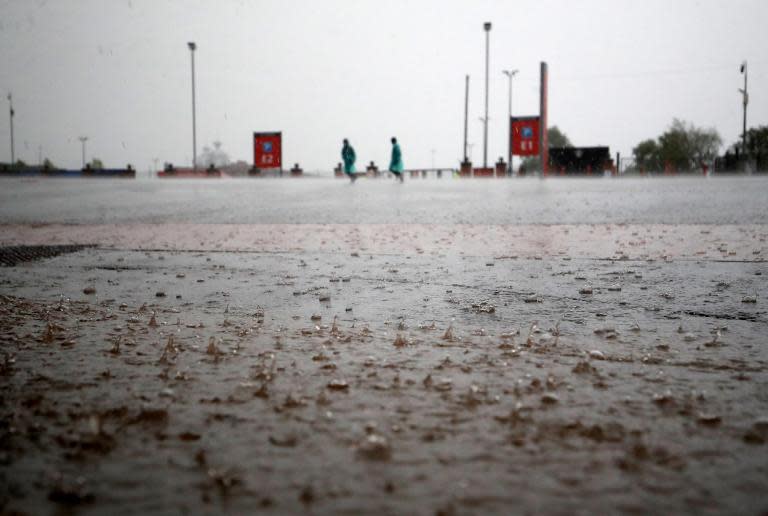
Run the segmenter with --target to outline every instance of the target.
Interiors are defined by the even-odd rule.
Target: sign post
[[[540,155],[540,118],[536,116],[528,116],[526,117],[510,117],[510,139],[511,155],[516,156],[536,156]]]
[[[539,137],[540,131],[540,118],[536,116],[530,116],[526,117],[511,117],[510,121],[511,127],[511,138],[512,154],[518,156],[535,156],[540,154],[540,141]]]
[[[282,132],[253,132],[254,158],[254,168],[260,170],[278,170],[282,176]]]

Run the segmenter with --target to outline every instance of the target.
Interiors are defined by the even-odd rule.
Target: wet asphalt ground
[[[318,178],[285,179],[135,180],[0,179],[0,220],[6,223],[124,224],[142,223],[321,224],[744,224],[765,223],[768,219],[768,183],[763,176],[718,176],[710,177],[676,177],[551,179],[543,180],[534,178],[459,180],[453,179],[409,179],[402,185],[391,179],[372,180],[363,178],[352,186],[346,179]]]
[[[169,215],[171,224],[155,224],[164,215],[155,196],[101,218],[93,215],[115,195],[101,183],[82,187],[95,201],[79,207],[65,203],[66,221],[49,214],[31,217],[16,199],[3,204],[3,244],[88,244],[98,246],[0,269],[0,340],[3,352],[0,502],[4,511],[99,513],[252,513],[385,514],[764,513],[768,480],[768,373],[765,241],[768,234],[764,203],[755,200],[764,183],[747,177],[733,183],[672,179],[650,181],[661,197],[686,194],[686,210],[665,207],[633,215],[639,181],[499,182],[479,216],[471,201],[487,183],[463,182],[406,182],[403,189],[389,182],[268,182],[280,195],[237,220],[222,206],[231,186],[215,186],[195,201],[200,184],[177,184],[215,222],[207,225],[182,209]],[[289,210],[301,223],[283,220],[283,198],[302,198],[305,189],[321,189],[325,209]],[[0,196],[50,199],[56,191],[47,183],[18,183]],[[555,226],[535,225],[550,198],[575,200]],[[500,201],[516,194],[515,187],[549,190],[517,212]],[[349,206],[370,205],[369,224],[343,224]],[[258,227],[249,227],[255,212],[268,214]],[[595,219],[623,214],[614,224]],[[157,188],[136,182],[128,188]],[[428,213],[417,225],[411,216]],[[456,208],[443,219],[445,205]]]

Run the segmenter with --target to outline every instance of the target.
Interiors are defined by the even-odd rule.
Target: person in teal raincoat
[[[389,171],[391,172],[402,182],[404,181],[403,174],[404,169],[402,160],[402,156],[400,147],[395,137],[391,138],[392,147],[391,160],[389,166]]]
[[[349,143],[347,139],[344,139],[341,154],[344,166],[344,172],[349,176],[351,181],[354,182],[356,179],[355,169],[354,164],[356,159],[356,155],[354,149]]]

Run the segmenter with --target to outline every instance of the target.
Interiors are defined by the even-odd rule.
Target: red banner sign
[[[538,156],[540,147],[539,142],[539,117],[520,117],[518,118],[512,118],[511,122],[512,126],[512,143],[513,155],[522,156]]]
[[[281,132],[259,133],[254,132],[254,167],[258,169],[281,169],[282,165]]]

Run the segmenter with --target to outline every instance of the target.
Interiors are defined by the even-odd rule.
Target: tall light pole
[[[738,90],[742,93],[743,101],[743,121],[742,144],[742,151],[746,159],[747,151],[746,141],[747,131],[747,108],[748,102],[747,79],[747,61],[745,60],[741,65],[740,71],[744,76],[744,88]]]
[[[514,77],[520,71],[516,69],[514,70],[503,70],[503,74],[507,76],[509,84],[508,91],[508,116],[507,123],[509,128],[508,139],[508,174],[512,174],[513,169],[512,164],[512,136],[513,138],[511,121],[512,115],[512,81]]]
[[[488,128],[488,108],[489,86],[489,35],[491,28],[491,22],[484,22],[484,29],[486,36],[486,52],[485,75],[485,106],[484,129],[484,141],[483,164],[483,168],[487,168],[487,150]]]
[[[192,125],[193,147],[192,162],[193,160],[193,169],[197,169],[196,158],[196,123],[195,100],[195,64],[194,55],[196,48],[196,42],[188,42],[188,47],[190,50],[191,55],[192,95]]]
[[[11,164],[12,166],[15,162],[14,136],[14,132],[13,119],[15,114],[12,103],[12,94],[8,92],[7,98],[9,102],[10,126],[10,132],[11,154]]]
[[[479,117],[478,119],[487,131],[487,127],[488,119],[487,117]],[[487,140],[484,140],[484,169],[487,168],[486,158],[487,148]],[[475,177],[476,170],[473,166],[472,175],[472,177]]]
[[[466,74],[465,81],[465,93],[464,132],[464,162],[468,162],[467,148],[468,126],[468,116],[469,94],[469,86],[470,76]]]
[[[82,136],[78,138],[81,143],[82,163],[82,168],[85,168],[86,164],[86,143],[88,139],[88,137],[84,136]]]

